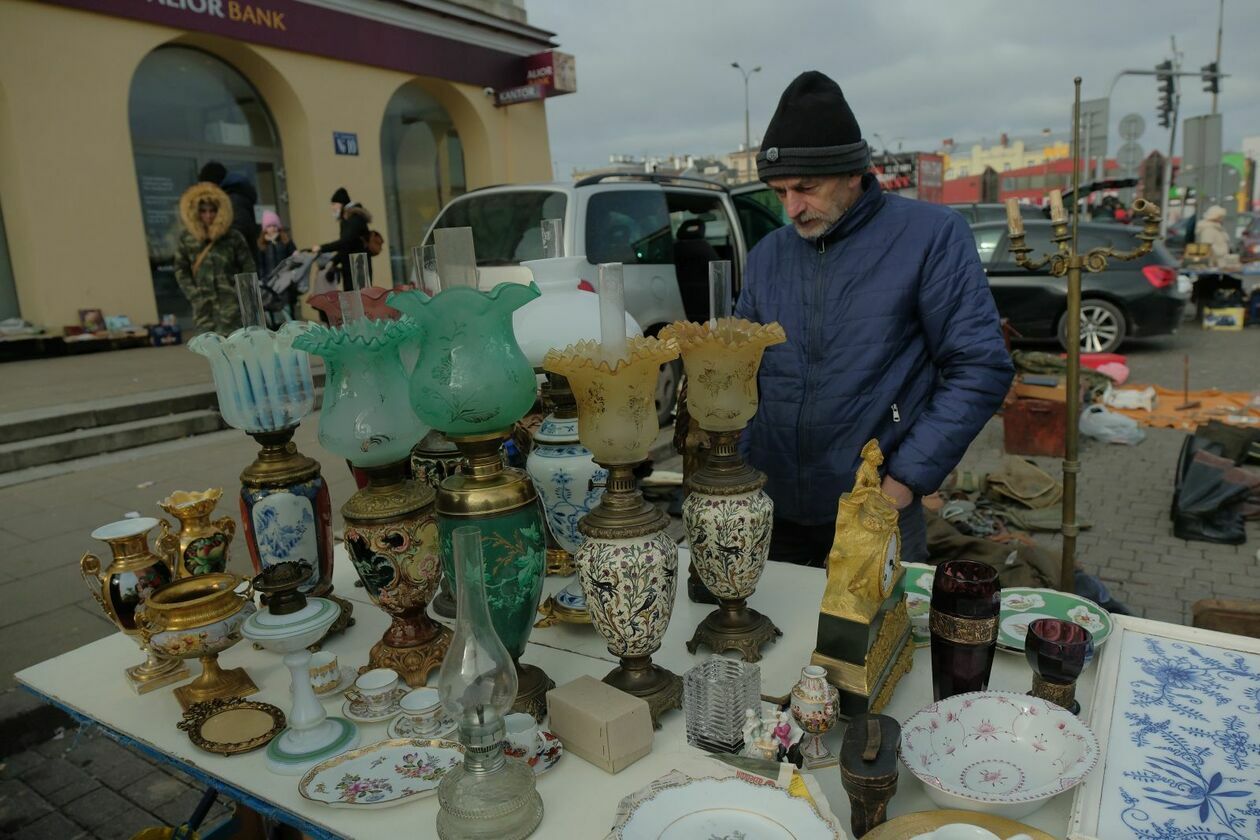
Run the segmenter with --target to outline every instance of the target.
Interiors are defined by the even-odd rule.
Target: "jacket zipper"
[[[901,418],[897,404],[893,403],[891,406],[892,414],[892,418],[894,423],[899,423]]]
[[[815,276],[815,298],[807,319],[805,386],[800,415],[798,419],[797,494],[797,506],[799,510],[802,506],[802,501],[808,493],[802,471],[802,465],[806,463],[806,436],[808,427],[806,422],[813,396],[813,384],[812,380],[814,347],[817,334],[820,329],[818,322],[823,308],[823,279],[826,248],[826,240],[820,239],[817,246],[818,264]]]

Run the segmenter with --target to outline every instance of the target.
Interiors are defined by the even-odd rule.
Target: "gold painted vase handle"
[[[179,566],[180,542],[178,534],[179,528],[174,528],[164,519],[159,519],[159,534],[155,543],[157,549],[156,553],[168,568],[173,576],[177,575]]]
[[[211,523],[215,528],[223,532],[226,535],[229,545],[233,539],[236,531],[236,523],[230,515],[226,515],[215,520]]]
[[[81,574],[93,598],[107,615],[112,615],[102,598],[102,588],[104,584],[104,576],[101,572],[102,564],[99,558],[90,552],[85,552],[80,561]]]

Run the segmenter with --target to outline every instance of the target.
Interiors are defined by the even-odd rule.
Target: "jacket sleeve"
[[[177,246],[174,257],[174,273],[177,284],[186,297],[191,296],[193,278],[191,272],[191,266],[192,258],[182,239]]]
[[[368,232],[367,222],[357,214],[350,214],[342,236],[337,240],[321,245],[319,249],[320,253],[329,252],[341,252],[352,253],[365,249],[362,241]]]
[[[887,473],[922,496],[934,492],[961,459],[968,446],[997,409],[1008,391],[1014,369],[1002,337],[998,314],[969,229],[962,217],[952,214],[939,231],[923,267],[918,296],[919,318],[938,377],[936,387],[926,406],[887,461]]]

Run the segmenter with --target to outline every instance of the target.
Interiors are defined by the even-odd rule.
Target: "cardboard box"
[[[1057,385],[1051,386],[1027,384],[1021,377],[1017,379],[1013,386],[1014,395],[1018,398],[1037,399],[1058,402],[1066,402],[1066,383],[1061,378]]]
[[[1202,323],[1204,329],[1223,331],[1241,331],[1245,323],[1245,307],[1225,307],[1223,308],[1205,308]]]
[[[547,695],[551,731],[561,739],[567,752],[571,752],[610,773],[615,774],[649,753],[653,743],[653,727],[649,707],[646,701],[612,687],[590,676],[584,676],[551,690]]]

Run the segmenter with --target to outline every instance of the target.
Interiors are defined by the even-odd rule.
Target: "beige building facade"
[[[1049,143],[1040,148],[1029,148],[1022,139],[986,147],[979,144],[973,145],[967,153],[956,150],[946,150],[945,179],[950,179],[980,175],[989,167],[998,173],[1024,168],[1067,157],[1071,151],[1067,142]]]
[[[93,308],[145,325],[182,304],[170,265],[178,226],[177,199],[209,159],[250,180],[258,194],[258,208],[278,211],[300,248],[336,239],[339,227],[329,211],[330,195],[340,186],[371,211],[388,248],[374,263],[376,285],[406,280],[406,256],[445,201],[466,190],[490,184],[548,180],[552,177],[544,100],[526,94],[518,104],[496,105],[496,93],[526,85],[527,62],[554,47],[551,34],[527,25],[519,1],[381,3],[364,0],[84,0],[5,0],[0,6],[0,253],[0,319],[17,315],[52,332],[78,321],[80,309]]]

